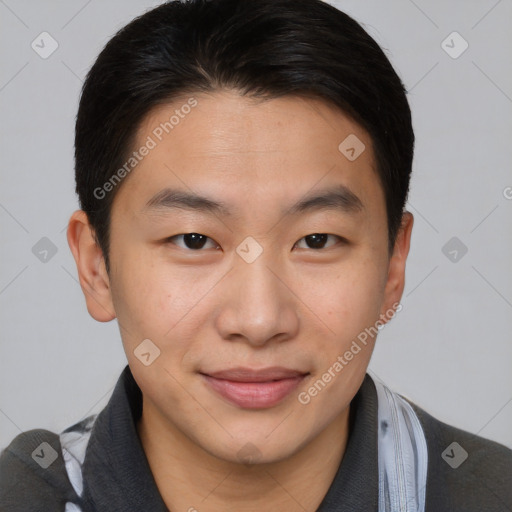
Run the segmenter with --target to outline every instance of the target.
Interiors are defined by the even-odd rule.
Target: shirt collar
[[[317,512],[352,512],[357,509],[372,512],[378,510],[378,494],[379,490],[378,469],[378,434],[377,430],[378,420],[378,405],[376,388],[370,376],[366,374],[362,384],[351,403],[349,423],[349,436],[343,458],[333,481]]]
[[[91,434],[82,470],[84,481],[83,503],[84,511],[93,510],[149,510],[157,512],[168,512],[156,485],[136,429],[136,424],[142,413],[142,394],[127,364],[121,374],[108,404],[98,415]],[[350,431],[344,456],[333,481],[317,512],[351,512],[355,510],[374,511],[378,506],[377,410],[377,398],[375,386],[367,373],[361,386],[351,403],[350,420]]]

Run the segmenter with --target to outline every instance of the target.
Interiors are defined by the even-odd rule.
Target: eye
[[[340,236],[322,233],[315,233],[306,236],[299,240],[295,245],[296,247],[301,241],[305,241],[310,247],[299,247],[301,248],[322,249],[326,248],[325,244],[328,237],[336,238],[342,242],[346,241]],[[328,248],[335,244],[331,244]]]
[[[213,248],[215,249],[219,248],[218,244],[212,239],[204,235],[197,233],[187,233],[171,236],[165,241],[186,249],[195,250],[199,250],[203,248],[207,244],[207,240],[213,243]],[[174,240],[181,238],[183,238],[184,246],[174,242]]]

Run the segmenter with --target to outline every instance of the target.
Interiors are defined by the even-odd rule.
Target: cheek
[[[124,342],[131,344],[139,342],[144,338],[156,339],[160,338],[163,332],[168,330],[173,321],[169,317],[169,303],[173,300],[172,286],[170,286],[169,277],[159,272],[154,265],[143,263],[145,259],[131,256],[126,252],[122,258],[118,258],[115,275],[112,280],[112,293],[114,305],[121,330]]]
[[[173,302],[176,296],[168,290],[163,290],[157,298],[157,313],[160,315],[167,315],[169,312],[170,306]]]
[[[375,322],[378,318],[383,297],[382,272],[368,259],[366,263],[361,258],[361,263],[355,263],[339,269],[324,276],[312,276],[302,282],[302,293],[305,298],[304,303],[313,305],[311,309],[323,319],[337,339],[345,339],[355,336],[369,324]]]
[[[205,305],[207,301],[202,300],[220,279],[216,275],[205,275],[204,270],[199,272],[169,264],[155,258],[129,257],[128,253],[119,263],[115,281],[115,307],[120,325],[127,328],[121,329],[123,342],[128,351],[133,349],[143,340],[148,338],[154,342],[161,351],[160,362],[170,366],[174,366],[174,360],[180,360],[190,348],[191,341],[200,328]]]
[[[316,333],[315,364],[314,379],[304,391],[306,398],[310,399],[313,408],[325,416],[326,406],[331,410],[331,419],[340,411],[340,404],[348,402],[358,389],[363,379],[370,360],[373,349],[376,322],[379,318],[381,302],[383,297],[382,280],[382,269],[368,260],[338,269],[335,278],[324,282],[323,293],[319,293],[321,286],[317,283],[314,294],[310,298],[320,314],[325,323],[323,327],[326,335]]]

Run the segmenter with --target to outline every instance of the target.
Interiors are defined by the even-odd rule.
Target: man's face
[[[188,99],[155,109],[141,125],[134,151],[147,143],[149,135],[156,144],[125,179],[113,203],[111,220],[110,279],[112,298],[129,364],[144,397],[144,413],[164,429],[179,431],[199,447],[220,458],[236,462],[247,456],[268,462],[285,459],[312,440],[344,413],[363,379],[375,343],[371,336],[355,350],[353,342],[400,298],[401,291],[388,284],[389,262],[385,200],[378,177],[370,138],[362,128],[322,101],[289,97],[258,103],[228,91],[207,95],[193,95],[198,103],[167,133],[154,130],[172,116]],[[184,194],[202,196],[223,205],[224,209],[204,208],[199,201],[188,203],[156,200],[167,189]],[[238,368],[260,370],[278,367],[284,372],[254,376],[242,371],[215,379],[211,374]],[[292,209],[294,204],[328,193],[341,194],[337,197]],[[152,345],[142,340],[151,340],[161,353],[141,356]],[[348,136],[349,148],[338,147]],[[353,160],[362,147],[354,135],[366,148]],[[352,350],[350,361],[343,355]]]

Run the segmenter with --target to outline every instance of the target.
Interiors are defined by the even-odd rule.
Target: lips
[[[270,367],[258,370],[239,367],[215,372],[201,373],[202,377],[210,390],[221,396],[229,402],[242,408],[253,409],[259,409],[272,407],[278,404],[296,388],[308,373],[282,367]]]

